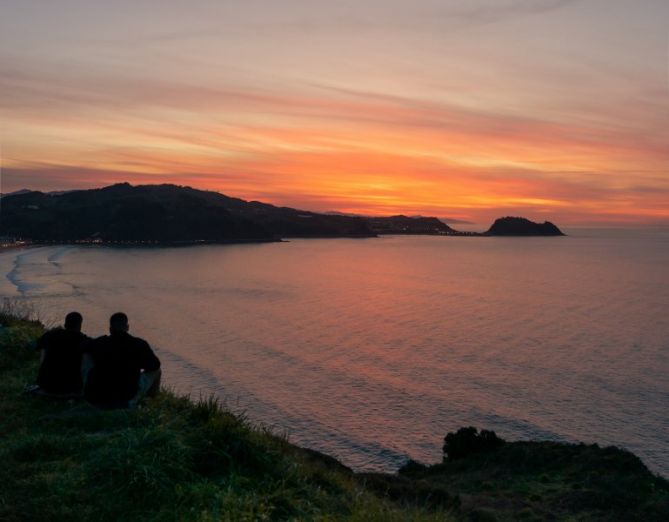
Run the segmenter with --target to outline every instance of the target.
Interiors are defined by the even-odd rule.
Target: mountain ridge
[[[0,219],[0,236],[21,238],[34,242],[62,242],[175,244],[277,241],[285,238],[372,237],[379,235],[432,235],[467,236],[517,235],[563,235],[552,223],[537,224],[523,218],[500,218],[485,233],[459,232],[435,217],[397,215],[386,217],[356,216],[342,214],[320,213],[236,198],[217,192],[170,184],[132,185],[126,182],[99,188],[56,192],[22,191],[3,195]],[[505,220],[515,220],[510,227]]]

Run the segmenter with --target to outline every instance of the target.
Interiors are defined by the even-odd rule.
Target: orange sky
[[[101,4],[71,0],[57,8],[28,0],[19,6],[4,5],[0,26],[0,102],[3,192],[26,188],[53,190],[94,187],[117,182],[186,184],[235,196],[319,211],[333,210],[371,214],[425,214],[483,223],[501,215],[514,214],[566,224],[669,223],[669,108],[667,82],[667,4],[651,0],[642,14],[625,1],[474,1],[465,9],[460,2],[343,2],[319,7],[291,0],[280,10],[268,2],[235,3],[222,8],[218,2],[147,2],[111,12]]]

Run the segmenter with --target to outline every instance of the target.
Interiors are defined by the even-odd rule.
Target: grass
[[[345,467],[326,457],[291,445],[284,439],[250,424],[248,420],[223,410],[216,399],[203,399],[195,402],[164,390],[139,410],[129,411],[100,411],[80,402],[61,402],[23,394],[24,385],[35,380],[38,356],[29,344],[44,331],[39,322],[0,312],[0,389],[0,521],[106,521],[129,520],[171,521],[258,520],[450,520],[444,509],[433,510],[420,505],[402,505],[366,490]]]
[[[27,313],[17,318],[15,310],[1,309],[0,314],[0,500],[0,521],[187,521],[324,520],[380,521],[631,520],[669,520],[669,488],[666,481],[652,475],[634,455],[616,449],[546,443],[507,443],[498,450],[428,467],[413,462],[398,474],[355,474],[331,457],[291,445],[287,441],[223,409],[215,398],[193,401],[165,390],[136,411],[99,411],[81,402],[54,401],[23,394],[24,385],[35,380],[38,356],[29,346],[44,328]]]

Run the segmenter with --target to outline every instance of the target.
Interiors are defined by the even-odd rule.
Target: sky
[[[669,224],[669,2],[665,0],[223,0],[0,0],[0,179],[2,193],[25,188],[51,191],[98,187],[119,182],[180,184],[302,209],[380,215],[426,215],[483,223],[505,214],[574,225]]]

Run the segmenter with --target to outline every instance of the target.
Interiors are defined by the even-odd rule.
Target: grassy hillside
[[[429,514],[418,508],[405,510],[366,491],[344,470],[313,453],[301,451],[284,440],[252,426],[244,419],[221,410],[216,401],[206,400],[195,403],[167,392],[140,410],[103,412],[81,403],[58,402],[22,394],[23,386],[34,379],[37,355],[26,346],[42,331],[41,324],[6,319],[0,333],[0,434],[3,441],[0,451],[0,521],[147,520],[231,520],[336,519],[369,520],[443,519],[437,513]]]
[[[651,475],[634,455],[614,449],[545,443],[508,443],[490,453],[480,453],[429,468],[412,462],[399,475],[355,474],[330,457],[299,448],[233,414],[222,410],[215,400],[191,401],[166,391],[138,410],[103,412],[80,402],[61,402],[25,395],[22,390],[36,375],[37,355],[29,345],[44,329],[39,323],[0,314],[0,482],[0,521],[161,520],[373,520],[669,520],[669,489],[667,482]]]

